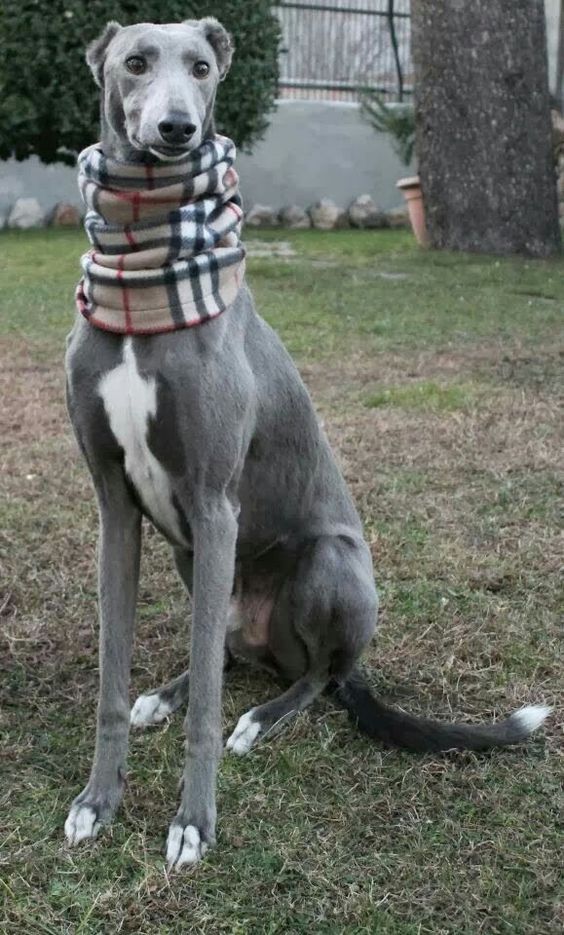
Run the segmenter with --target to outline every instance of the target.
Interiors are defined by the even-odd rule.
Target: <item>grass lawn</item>
[[[250,259],[249,277],[261,313],[277,328],[301,368],[354,493],[373,553],[382,600],[381,631],[368,656],[375,686],[388,700],[417,712],[444,717],[491,718],[533,701],[555,704],[557,711],[528,745],[480,755],[419,756],[377,747],[358,735],[341,712],[322,699],[284,733],[262,744],[246,758],[225,758],[220,769],[218,847],[196,869],[168,879],[163,870],[163,836],[176,807],[183,748],[180,716],[161,729],[133,735],[127,793],[115,824],[92,845],[70,851],[63,844],[62,826],[70,802],[87,780],[92,750],[97,684],[95,580],[96,511],[92,489],[64,412],[62,361],[65,335],[70,328],[82,233],[42,232],[0,234],[0,491],[0,719],[0,932],[53,935],[88,933],[381,933],[387,935],[506,933],[542,935],[564,929],[562,789],[564,776],[561,716],[562,662],[564,263],[421,253],[406,232],[273,233],[262,238],[290,240],[297,253],[292,259]],[[135,695],[180,672],[187,662],[187,608],[166,545],[147,527],[132,691]],[[227,680],[224,709],[226,735],[242,712],[278,693],[271,679],[240,668]]]

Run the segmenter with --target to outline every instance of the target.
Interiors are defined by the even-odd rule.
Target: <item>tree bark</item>
[[[560,251],[561,241],[558,217],[555,170],[551,149],[551,131],[544,9],[543,0],[412,0],[412,45],[415,75],[415,98],[417,151],[430,245],[437,248],[506,254],[551,255]]]

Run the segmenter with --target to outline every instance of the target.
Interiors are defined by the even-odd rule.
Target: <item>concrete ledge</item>
[[[304,207],[323,197],[329,198],[345,208],[358,195],[368,192],[383,209],[391,208],[401,202],[394,184],[402,175],[409,174],[396,157],[387,138],[377,133],[360,117],[360,107],[352,102],[279,101],[265,139],[257,145],[252,155],[241,154],[237,164],[244,198],[249,207],[255,202],[277,206],[294,203]]]

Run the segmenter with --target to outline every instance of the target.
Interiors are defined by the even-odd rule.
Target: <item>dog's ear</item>
[[[212,17],[208,17],[198,20],[189,20],[185,22],[190,25],[196,27],[205,37],[214,50],[219,72],[219,80],[223,80],[226,76],[229,70],[231,64],[234,48],[231,35],[228,32],[216,18]]]
[[[115,36],[122,28],[120,24],[115,21],[109,21],[100,36],[89,44],[86,51],[86,61],[91,70],[97,85],[102,86],[103,82],[103,71],[106,54],[109,44]]]

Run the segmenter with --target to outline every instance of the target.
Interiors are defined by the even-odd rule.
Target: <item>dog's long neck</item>
[[[98,143],[88,147],[78,156],[79,186],[86,208],[85,226],[92,248],[82,259],[83,277],[77,289],[77,309],[92,324],[117,334],[141,334],[148,336],[197,325],[221,314],[231,306],[238,294],[244,273],[244,249],[240,241],[242,213],[237,174],[233,167],[236,151],[233,141],[218,135],[173,163],[133,164],[110,156]],[[126,156],[127,150],[120,146],[119,155]]]

